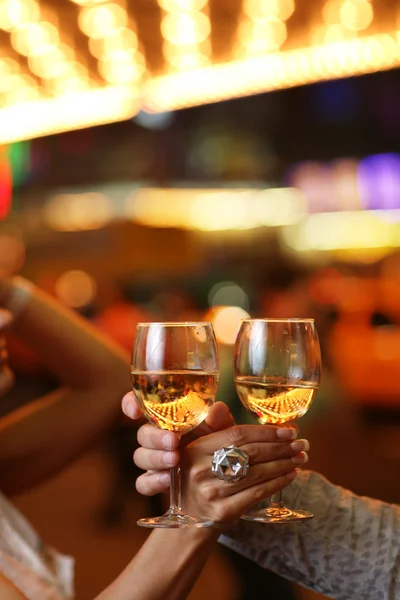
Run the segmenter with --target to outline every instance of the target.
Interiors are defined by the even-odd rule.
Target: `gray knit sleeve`
[[[264,567],[297,583],[337,600],[400,600],[400,507],[368,498],[357,496],[351,492],[332,484],[316,472],[300,471],[296,479],[284,492],[284,500],[289,507],[306,509],[314,513],[313,519],[297,523],[274,525],[241,521],[234,530],[220,538],[220,542]]]

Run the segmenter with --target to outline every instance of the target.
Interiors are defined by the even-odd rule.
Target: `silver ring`
[[[243,450],[231,444],[230,446],[224,447],[214,452],[212,463],[212,473],[218,478],[227,482],[237,482],[244,478],[247,474],[249,466],[249,457]]]

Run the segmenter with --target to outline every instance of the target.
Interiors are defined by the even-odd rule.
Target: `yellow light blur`
[[[78,23],[80,28],[88,37],[101,38],[111,35],[119,29],[127,27],[127,13],[120,5],[113,3],[109,3],[96,6],[90,6],[81,10],[78,19]]]
[[[31,71],[40,77],[46,79],[70,75],[76,72],[82,72],[82,66],[75,59],[73,50],[69,46],[63,45],[56,46],[49,46],[46,52],[38,56],[28,56],[28,64]]]
[[[106,81],[113,83],[124,83],[137,82],[143,75],[145,69],[143,56],[136,52],[132,52],[124,50],[116,50],[104,56],[99,62],[99,71]]]
[[[6,95],[7,103],[12,104],[25,103],[35,101],[41,98],[41,93],[37,85],[28,86],[27,84],[22,87],[17,87],[9,91]]]
[[[295,4],[294,0],[243,0],[243,11],[250,19],[254,20],[263,19],[267,17],[275,17],[285,21],[291,17],[295,9]]]
[[[284,22],[274,17],[269,17],[255,22],[249,21],[243,21],[239,27],[238,36],[242,44],[250,52],[259,53],[279,48],[285,41],[287,37],[287,30]]]
[[[112,206],[110,200],[106,195],[95,192],[90,192],[79,194],[62,194],[54,196],[47,204],[44,211],[44,216],[46,224],[53,229],[60,231],[73,231],[97,229],[103,227],[110,221],[112,214]]]
[[[212,322],[217,341],[226,345],[232,345],[235,343],[238,331],[242,320],[250,317],[250,315],[243,309],[237,306],[221,306],[212,308],[205,316],[205,320]]]
[[[163,52],[165,60],[173,66],[179,69],[194,68],[203,66],[209,63],[210,46],[206,43],[201,44],[201,46],[196,45],[184,47],[180,46],[176,46],[168,42],[164,42],[163,47]]]
[[[11,33],[11,46],[19,53],[26,56],[36,56],[46,53],[50,47],[57,45],[59,41],[59,37],[57,29],[55,26],[48,22],[40,22],[36,23],[31,23],[19,27]]]
[[[356,31],[366,29],[371,23],[373,19],[373,9],[371,4],[366,0],[346,0],[340,8],[340,18],[343,25],[349,29]]]
[[[133,51],[138,49],[138,40],[134,30],[123,28],[104,38],[89,38],[89,49],[92,55],[99,59],[108,53],[117,50],[129,50]]]
[[[328,0],[323,7],[322,14],[323,19],[326,24],[330,25],[334,25],[340,22],[340,10],[344,0]]]
[[[34,22],[39,19],[40,13],[39,3],[34,0],[3,0],[0,4],[0,29],[10,31],[16,27],[21,26],[25,24]]]
[[[64,302],[68,306],[74,308],[81,308],[91,303],[96,295],[97,288],[95,280],[89,274],[84,271],[78,270],[72,270],[66,272],[59,277],[55,285],[56,294],[60,300]]]
[[[188,11],[196,10],[200,10],[204,8],[208,1],[209,0],[158,0],[159,6],[166,11],[172,12],[177,10]]]
[[[211,27],[209,18],[204,13],[200,12],[187,13],[185,12],[173,12],[165,14],[161,24],[161,31],[164,38],[172,44],[181,45],[189,45],[201,43],[210,35]]]
[[[125,86],[110,86],[102,88],[67,94],[51,99],[43,99],[35,102],[6,106],[0,109],[0,144],[4,144],[80,128],[93,126],[116,121],[129,119],[139,111],[139,104],[136,96],[131,89]]]
[[[15,92],[24,88],[25,86],[30,87],[37,87],[37,82],[30,76],[25,74],[17,73],[13,73],[0,78],[0,91],[5,92]]]
[[[73,2],[78,5],[83,7],[87,7],[96,5],[100,4],[104,4],[107,0],[70,0]]]
[[[4,57],[6,58],[0,58],[0,77],[14,73],[18,72],[19,70],[19,64],[14,60],[10,58]],[[1,78],[0,80],[0,85],[1,83]]]
[[[149,189],[137,192],[127,201],[127,216],[134,221],[152,227],[176,227],[204,231],[222,231],[251,229],[264,226],[275,227],[299,222],[303,217],[307,207],[304,195],[295,189],[289,188],[260,190],[248,189],[209,189],[205,190],[187,189]]]
[[[345,250],[396,247],[400,247],[400,218],[399,211],[357,211],[349,212],[325,213],[310,215],[297,225],[283,229],[282,236],[284,243],[290,248],[299,252]],[[387,212],[393,212],[392,216],[395,221],[391,222],[388,218]]]
[[[288,64],[293,71],[293,64],[297,62],[303,68],[308,62],[311,66],[311,76],[308,71],[303,79],[297,78],[296,84],[327,79],[335,76],[367,73],[400,65],[400,36],[395,32],[391,34],[375,35],[349,39],[321,46],[313,46],[292,51],[265,54],[223,64],[217,64],[198,69],[173,73],[149,79],[145,84],[143,97],[145,101],[143,109],[152,112],[174,110],[203,103],[247,95],[273,89],[290,87],[294,83],[288,75]],[[349,57],[345,62],[346,52]],[[338,57],[333,56],[338,51]]]

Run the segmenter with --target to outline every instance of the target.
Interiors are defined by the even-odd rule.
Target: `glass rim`
[[[314,323],[316,319],[310,318],[255,318],[253,319],[251,318],[241,319],[241,322],[261,322],[268,323],[268,322],[275,323],[273,322],[280,323]]]
[[[208,321],[192,321],[182,322],[167,321],[163,322],[138,322],[135,327],[148,327],[152,325],[162,326],[169,327],[187,327],[208,326],[212,326],[212,323]]]

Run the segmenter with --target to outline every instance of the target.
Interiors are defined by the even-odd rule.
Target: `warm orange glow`
[[[356,31],[366,29],[371,23],[373,19],[373,10],[371,4],[366,0],[346,0],[340,8],[340,18],[343,25],[352,30]]]
[[[169,12],[178,11],[191,11],[202,10],[205,6],[209,0],[158,0],[159,6],[166,11],[171,11]]]
[[[89,38],[89,49],[92,55],[99,59],[108,53],[118,50],[138,50],[138,40],[136,34],[132,29],[123,28],[104,38]]]
[[[205,316],[205,320],[212,322],[216,338],[220,343],[228,345],[234,345],[238,331],[242,320],[250,317],[250,315],[243,309],[237,306],[219,306],[211,309]]]
[[[238,35],[240,41],[247,51],[254,53],[258,53],[278,49],[285,41],[287,36],[287,32],[285,23],[279,19],[274,17],[267,17],[253,22],[249,21],[245,21],[240,25]]]
[[[255,20],[262,19],[266,17],[274,17],[285,21],[291,17],[295,9],[295,4],[294,0],[243,0],[243,11],[250,19]]]
[[[39,19],[40,9],[38,2],[34,0],[3,0],[0,4],[0,28],[9,31],[16,27],[22,26],[22,25],[34,22]]]
[[[124,84],[138,81],[142,76],[145,69],[143,56],[139,53],[126,50],[116,50],[106,54],[99,62],[99,71],[107,82],[118,84],[122,83]]]
[[[29,139],[40,136],[111,122],[117,120],[123,120],[131,118],[139,109],[137,100],[131,89],[125,86],[109,86],[107,87],[79,92],[67,93],[52,99],[47,99],[15,105],[6,106],[0,110],[0,144],[8,143],[19,140]]]
[[[91,6],[82,9],[79,15],[78,22],[80,28],[88,37],[101,38],[111,35],[116,32],[119,28],[123,28],[127,26],[127,15],[125,10],[119,5],[115,3],[107,3],[96,6]]]
[[[58,278],[55,287],[56,295],[68,306],[75,308],[81,308],[91,303],[96,295],[97,288],[95,280],[86,272],[79,270],[72,270],[66,272]]]
[[[211,29],[209,18],[204,13],[200,12],[189,13],[185,12],[172,12],[166,14],[161,23],[161,31],[164,38],[172,44],[181,45],[189,45],[201,43],[209,36]]]
[[[59,43],[59,37],[57,29],[55,26],[48,22],[38,22],[24,25],[18,28],[11,33],[11,44],[16,51],[23,55],[28,56],[40,55],[46,52],[49,47],[53,47]]]

